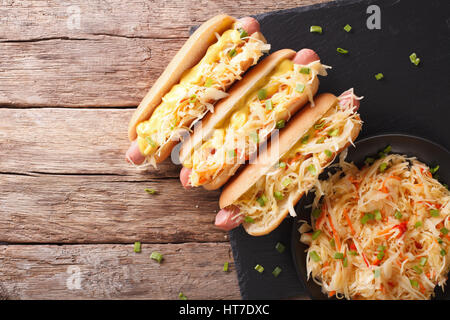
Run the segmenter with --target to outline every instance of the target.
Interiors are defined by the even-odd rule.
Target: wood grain
[[[189,244],[162,244],[156,245],[142,244],[142,253],[134,253],[132,244],[122,245],[18,245],[0,246],[0,299],[178,299],[178,295],[181,291],[190,299],[239,299],[240,296],[229,243],[191,243]],[[163,263],[159,264],[148,257],[154,250],[164,255]],[[223,272],[223,264],[230,261],[230,272]],[[77,271],[80,276],[80,286],[74,281]]]
[[[79,107],[101,106],[108,107],[136,106],[182,44],[189,35],[189,28],[202,22],[213,15],[223,12],[238,16],[260,13],[271,10],[310,4],[317,1],[280,1],[269,5],[263,2],[243,1],[158,1],[71,1],[70,5],[45,1],[19,1],[5,0],[5,5],[0,6],[0,88],[0,106],[46,106]],[[68,28],[69,7],[80,11],[80,28]]]

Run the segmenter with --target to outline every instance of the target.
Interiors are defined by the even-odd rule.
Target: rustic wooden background
[[[240,295],[227,234],[214,228],[213,223],[218,207],[218,192],[184,191],[178,180],[179,167],[167,162],[161,165],[158,171],[139,172],[125,163],[124,154],[128,146],[127,123],[134,109],[171,58],[188,36],[189,28],[222,11],[236,17],[316,3],[325,0],[247,0],[237,1],[173,0],[96,0],[84,1],[2,0],[0,4],[0,299],[177,299],[180,290],[190,299],[239,299]],[[153,250],[164,254],[164,261],[160,266],[148,257]],[[77,12],[81,13],[79,28],[72,28],[71,22]],[[134,241],[142,241],[142,253],[133,253]],[[144,188],[155,188],[158,195],[147,195]],[[229,261],[231,272],[222,272],[223,263]],[[77,275],[80,286],[71,280]]]

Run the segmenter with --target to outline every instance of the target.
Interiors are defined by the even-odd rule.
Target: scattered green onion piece
[[[366,224],[366,223],[370,221],[368,220],[372,220],[374,219],[374,215],[370,213],[366,213],[361,219],[361,224]]]
[[[329,242],[332,248],[335,248],[335,241],[333,237]]]
[[[444,241],[440,238],[437,239],[437,240],[439,244],[442,244],[443,242]]]
[[[422,226],[422,222],[421,221],[417,221],[414,226],[415,226],[415,228],[421,227]]]
[[[135,242],[134,245],[134,252],[139,253],[141,252],[141,242]]]
[[[441,256],[445,256],[446,255],[446,251],[443,249],[441,249],[440,254]]]
[[[440,231],[443,235],[447,235],[449,232],[450,231],[446,228],[444,227],[440,229]]]
[[[316,230],[312,235],[312,239],[315,240],[318,238],[321,233],[321,230]]]
[[[190,101],[189,99],[190,103],[195,103],[197,99],[197,96],[194,94],[190,96]]]
[[[321,121],[323,122],[317,123],[314,125],[314,129],[317,129],[318,130],[323,128],[325,124],[325,121]]]
[[[337,48],[337,52],[343,54],[347,54],[348,52],[348,50],[341,48]]]
[[[385,254],[384,251],[380,251],[379,253],[378,251],[377,258],[380,262],[383,258]]]
[[[384,75],[381,73],[379,73],[375,75],[375,79],[377,80],[380,80],[384,78]]]
[[[352,29],[352,27],[348,24],[347,23],[345,27],[344,25],[344,29],[346,32],[350,32]]]
[[[412,63],[417,66],[418,66],[418,65],[420,62],[420,58],[418,58],[416,53],[412,53],[409,57],[411,62]]]
[[[282,185],[285,187],[289,185],[292,181],[290,178],[286,178],[282,181]]]
[[[349,255],[356,256],[358,255],[357,251],[351,250],[349,250],[348,253]]]
[[[278,242],[275,247],[276,249],[279,253],[283,253],[285,251],[285,247],[282,243]]]
[[[324,136],[319,139],[317,141],[318,144],[321,144],[325,141],[326,137]]]
[[[312,216],[316,218],[318,218],[321,214],[322,210],[319,208],[317,208],[312,211]]]
[[[330,157],[334,154],[329,150],[328,149],[324,151],[324,152],[327,157]]]
[[[149,194],[154,195],[152,194],[156,194],[156,190],[155,189],[147,188],[143,190]]]
[[[317,33],[322,34],[322,27],[320,26],[310,26],[310,32],[313,33]]]
[[[438,165],[434,166],[436,167],[430,168],[430,172],[431,174],[435,174],[439,169],[440,166]]]
[[[162,263],[161,262],[163,258],[163,255],[158,252],[152,252],[150,256],[150,258],[158,262],[158,263]]]
[[[302,144],[306,144],[308,141],[310,136],[308,135],[306,135],[301,138],[301,142]]]
[[[387,154],[391,152],[392,151],[392,147],[393,146],[389,145],[384,148],[386,149],[383,149],[383,153]]]
[[[316,175],[317,171],[316,173],[316,168],[314,164],[312,164],[307,167],[307,168],[309,172],[313,175]]]
[[[211,87],[213,83],[213,80],[211,78],[207,78],[204,85],[206,87]]]
[[[273,110],[273,105],[272,100],[268,99],[270,100],[266,100],[265,103],[265,105],[266,109],[270,111]]]
[[[299,72],[303,74],[309,74],[310,72],[310,68],[308,67],[304,67],[300,68]]]
[[[274,197],[278,200],[282,200],[284,198],[282,192],[278,191],[274,191]]]
[[[263,273],[264,269],[264,267],[258,264],[253,268],[260,273]]]
[[[278,277],[282,270],[281,268],[277,266],[272,272],[272,273],[274,277]]]
[[[286,166],[286,163],[284,162],[279,162],[278,165],[278,167],[283,168],[287,167]]]
[[[427,258],[426,257],[422,257],[420,260],[420,263],[419,263],[422,267],[426,265],[427,261]]]
[[[283,119],[278,121],[277,121],[276,125],[276,129],[281,129],[285,127],[285,120]]]
[[[319,255],[318,255],[316,251],[311,251],[310,253],[310,257],[312,258],[314,262],[319,262],[321,259]]]
[[[339,252],[336,252],[334,255],[334,259],[342,259],[344,258],[344,254]]]
[[[254,219],[253,218],[249,216],[245,216],[244,218],[244,222],[249,223],[254,223]]]
[[[422,268],[418,267],[420,266],[414,266],[413,269],[417,272],[415,273],[422,274],[423,272]]]
[[[238,30],[240,33],[240,37],[241,39],[247,37],[248,35],[248,33],[244,30],[246,29],[240,28]]]
[[[266,99],[267,95],[267,90],[263,88],[264,89],[260,89],[257,94],[257,96],[259,100],[263,100]]]
[[[379,268],[378,268],[374,270],[374,277],[376,278],[380,277],[381,272]]]
[[[398,211],[395,211],[394,217],[399,220],[402,219],[402,213],[401,212],[397,210]]]
[[[416,287],[417,288],[419,286],[418,281],[414,280],[410,280],[410,283],[412,287]]]
[[[364,162],[365,162],[366,165],[369,165],[374,163],[375,159],[371,157],[367,157]]]
[[[384,162],[380,164],[379,168],[379,172],[381,172],[381,173],[385,171],[387,167],[387,163],[384,163]]]
[[[257,202],[262,206],[266,206],[265,205],[267,201],[267,198],[264,194],[262,195],[261,196],[257,198]]]
[[[343,267],[347,267],[348,265],[348,259],[346,256],[343,260]]]
[[[382,217],[380,210],[378,210],[378,209],[374,211],[375,219],[375,220],[379,221],[383,218]]]
[[[434,217],[439,217],[440,213],[440,211],[436,209],[432,209],[429,211],[431,216]]]
[[[377,249],[379,250],[377,251],[383,251],[387,248],[385,246],[381,245],[380,246],[379,245]]]
[[[229,268],[229,262],[225,262],[223,267],[223,271],[226,272],[228,272]]]
[[[237,53],[236,49],[234,48],[228,52],[229,57],[234,57]]]
[[[296,85],[296,89],[295,90],[300,93],[303,93],[305,88],[305,86],[306,85],[299,83]]]
[[[328,131],[328,135],[331,136],[337,136],[339,132],[339,129],[337,128],[333,128],[335,129],[331,129]]]
[[[387,156],[384,152],[381,151],[379,152],[378,153],[379,158],[383,158]]]
[[[187,300],[187,298],[181,291],[179,294],[179,299],[182,300]]]

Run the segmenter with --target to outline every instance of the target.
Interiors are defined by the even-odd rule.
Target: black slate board
[[[328,91],[337,94],[353,86],[357,95],[364,96],[360,110],[364,125],[359,138],[385,133],[405,133],[427,138],[450,150],[450,0],[408,0],[360,1],[340,1],[268,13],[256,16],[261,25],[262,32],[272,46],[272,51],[288,47],[296,50],[306,47],[313,49],[318,53],[323,63],[333,67],[327,78],[321,78],[320,92]],[[290,253],[290,239],[293,219],[288,218],[272,233],[263,237],[250,237],[241,227],[230,232],[230,237],[241,293],[243,299],[280,299],[307,295],[297,277]],[[370,30],[366,27],[367,7],[374,4],[381,8],[381,30]],[[419,67],[414,66],[408,58],[415,51],[421,60]],[[323,26],[324,34],[315,34],[308,32],[311,25]],[[273,248],[277,242],[282,242],[287,248],[282,255]],[[277,265],[284,269],[277,279],[271,273]],[[265,272],[261,275],[253,269],[256,264],[265,266]],[[336,52],[337,46],[349,50],[349,54],[343,55]],[[380,81],[375,80],[374,75],[380,72],[386,77]],[[343,28],[348,23],[354,28],[349,34]]]

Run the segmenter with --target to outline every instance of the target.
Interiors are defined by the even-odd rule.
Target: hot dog
[[[144,98],[130,120],[128,134],[131,144],[126,154],[127,161],[138,166],[147,162],[155,165],[167,158],[181,136],[191,129],[192,124],[214,109],[214,104],[219,100],[227,96],[227,90],[235,81],[240,79],[249,67],[257,63],[260,58],[270,47],[261,33],[258,21],[250,16],[238,20],[226,15],[219,15],[207,21],[198,28],[182,47]]]
[[[338,98],[328,93],[322,94],[315,98],[315,108],[305,107],[296,115],[280,133],[278,143],[273,143],[259,155],[255,162],[250,164],[224,188],[219,201],[221,209],[216,216],[215,226],[225,230],[231,230],[242,223],[248,233],[255,236],[264,235],[274,230],[289,213],[295,217],[294,206],[302,196],[315,186],[321,172],[332,163],[339,153],[355,140],[361,130],[362,122],[357,111],[359,107],[359,100],[351,89],[346,91]]]
[[[289,49],[284,49],[271,54],[254,68],[238,83],[230,91],[230,96],[218,103],[213,113],[206,116],[200,129],[195,129],[193,135],[183,145],[180,152],[180,157],[183,167],[180,173],[180,181],[185,188],[193,186],[202,186],[207,189],[216,189],[222,186],[237,171],[238,167],[255,154],[259,145],[264,142],[273,130],[278,127],[284,126],[285,122],[309,101],[313,102],[313,97],[317,91],[319,83],[317,74],[326,75],[325,67],[320,63],[320,57],[311,49],[302,49],[296,53]]]

